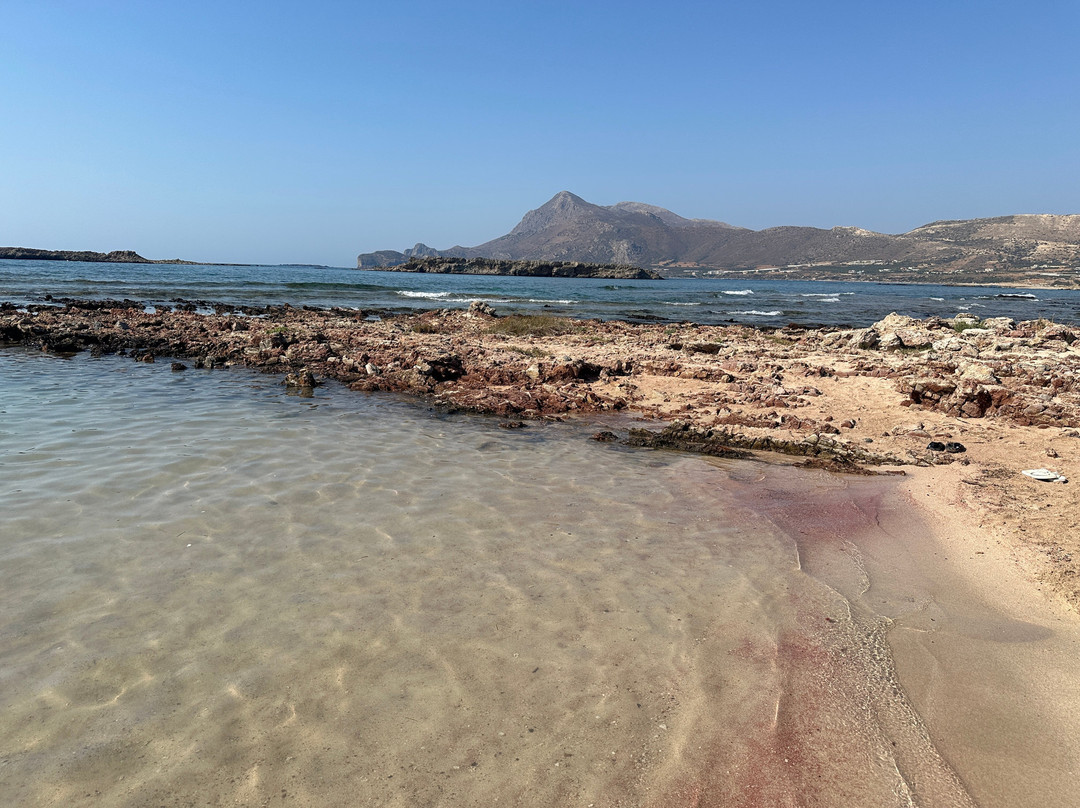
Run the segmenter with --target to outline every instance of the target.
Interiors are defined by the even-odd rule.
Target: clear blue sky
[[[898,233],[935,219],[979,217],[1021,212],[1080,213],[1080,2],[902,2],[607,2],[274,2],[65,2],[6,0],[0,5],[0,246],[137,251],[151,258],[354,265],[356,253],[423,242],[435,247],[477,244],[507,232],[523,214],[565,188],[601,205],[630,199],[753,228],[785,224],[852,225]]]

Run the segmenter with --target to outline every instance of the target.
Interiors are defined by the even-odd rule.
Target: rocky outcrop
[[[662,275],[627,264],[594,264],[565,261],[518,261],[477,258],[462,258],[428,256],[410,258],[401,265],[382,267],[387,270],[406,272],[448,274],[516,276],[532,277],[662,280]]]
[[[488,307],[465,311],[442,310],[369,318],[363,311],[297,309],[287,306],[243,309],[199,301],[215,314],[197,314],[194,302],[147,312],[142,302],[106,300],[20,307],[0,303],[0,344],[29,346],[64,355],[84,351],[123,354],[148,362],[156,357],[188,360],[189,367],[204,369],[241,365],[281,374],[290,388],[305,396],[323,379],[334,379],[361,391],[390,391],[423,397],[441,406],[495,414],[512,419],[626,411],[680,424],[665,430],[629,433],[630,444],[734,456],[742,452],[767,451],[799,456],[837,468],[875,464],[963,462],[951,454],[928,451],[928,444],[954,439],[945,431],[925,432],[920,421],[882,433],[861,428],[857,398],[829,413],[831,396],[855,379],[869,383],[901,413],[934,412],[956,419],[1004,419],[1016,425],[1080,427],[1080,341],[1072,329],[1042,321],[978,320],[968,317],[916,320],[891,314],[868,329],[838,331],[795,328],[763,330],[740,326],[705,326],[564,320],[543,315],[500,318]]]
[[[949,319],[932,318],[921,321],[893,313],[869,328],[831,333],[823,341],[825,345],[895,356],[896,360],[882,364],[880,369],[894,367],[897,389],[906,396],[906,405],[963,418],[1006,417],[1022,425],[1075,425],[1076,415],[1071,405],[1080,388],[1072,363],[1079,353],[1071,348],[1079,336],[1073,329],[1041,320],[1018,324],[1009,318],[980,319],[969,314]]]

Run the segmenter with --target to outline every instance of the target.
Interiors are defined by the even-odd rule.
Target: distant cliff
[[[163,260],[157,260],[147,259],[130,250],[119,250],[106,253],[90,251],[68,251],[48,250],[19,247],[0,247],[0,259],[37,260],[91,262],[130,263],[161,264],[189,264],[194,262],[184,261],[179,259]]]
[[[658,280],[663,279],[659,274],[638,267],[622,264],[601,264],[566,261],[548,261],[506,260],[479,258],[433,257],[411,257],[404,263],[393,266],[358,268],[380,268],[392,271],[424,273],[541,277]]]

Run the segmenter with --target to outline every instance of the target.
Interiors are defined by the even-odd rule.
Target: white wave
[[[823,303],[841,303],[839,297],[826,297],[818,300],[818,302]]]
[[[937,297],[930,297],[929,299],[933,301],[939,302],[943,302],[945,298]]]
[[[416,291],[400,290],[395,293],[401,296],[411,298],[436,299],[445,299],[450,297],[452,293],[450,292],[424,292]]]
[[[745,315],[768,316],[770,317],[775,316],[779,316],[784,313],[780,310],[769,311],[747,310],[742,311],[728,311],[727,314],[736,315]]]
[[[683,302],[661,301],[661,305],[678,306],[699,306],[703,304],[696,302]]]
[[[570,305],[580,302],[576,300],[566,299],[527,299],[526,302],[542,304],[553,304]],[[513,301],[504,301],[508,303]]]
[[[850,296],[856,294],[853,292],[843,292],[841,293],[800,293],[799,297],[814,298],[832,298],[842,296]]]
[[[754,294],[753,290],[738,290],[736,291],[722,291],[722,294],[726,295],[735,296],[741,296],[752,295]]]

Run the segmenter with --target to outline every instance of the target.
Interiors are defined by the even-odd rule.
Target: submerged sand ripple
[[[956,745],[982,726],[970,706],[983,696],[956,686],[958,661],[1016,659],[999,649],[1020,644],[1056,669],[1057,648],[1035,622],[977,613],[978,593],[949,600],[955,576],[911,563],[930,540],[891,497],[889,480],[842,481],[821,472],[621,450],[567,437],[569,428],[555,425],[509,432],[472,419],[446,419],[383,399],[320,397],[306,404],[247,374],[181,377],[117,360],[65,363],[60,370],[83,380],[78,404],[60,402],[56,360],[27,357],[7,410],[19,413],[19,439],[3,457],[5,480],[0,547],[7,582],[0,598],[0,790],[14,805],[258,804],[509,805],[965,805],[1021,804],[994,800],[996,751],[962,750]],[[936,636],[971,642],[957,654],[941,648],[933,676],[909,672]],[[1029,727],[1022,710],[992,699],[993,730],[1005,736]],[[897,629],[920,633],[894,662]],[[1055,744],[1068,743],[1061,720],[1044,724]],[[111,439],[69,439],[89,427]],[[943,687],[954,704],[929,706]],[[961,732],[936,733],[960,715]]]

